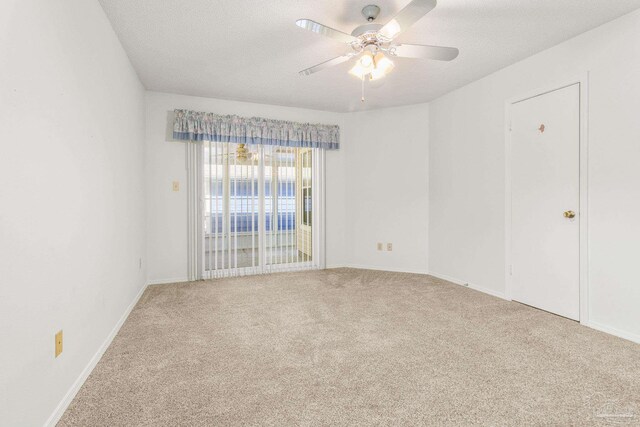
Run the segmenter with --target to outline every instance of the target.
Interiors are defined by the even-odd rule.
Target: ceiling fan
[[[234,164],[247,165],[257,162],[259,157],[257,152],[255,146],[248,148],[246,143],[238,143],[228,148],[228,153],[221,153],[212,156],[221,159],[221,161],[233,162]],[[293,149],[289,148],[274,148],[271,154],[264,153],[264,157],[271,159],[279,155],[290,155],[293,153]]]
[[[347,53],[298,72],[302,75],[309,75],[359,56],[354,66],[349,73],[363,80],[367,78],[373,80],[383,77],[393,69],[394,65],[390,58],[398,57],[405,58],[415,58],[448,61],[455,59],[459,53],[458,48],[409,44],[401,44],[394,42],[395,38],[429,12],[437,6],[437,0],[412,0],[407,6],[394,16],[392,20],[385,25],[373,23],[380,12],[380,8],[375,5],[369,5],[362,8],[362,13],[369,23],[357,27],[350,34],[331,28],[309,19],[301,19],[296,21],[296,25],[302,28],[325,36],[346,44],[350,49]]]
[[[228,162],[240,165],[247,165],[253,163],[258,160],[257,152],[255,152],[244,143],[240,143],[236,144],[233,144],[228,147],[227,151],[223,148],[221,153],[216,154],[211,156],[220,160],[221,162],[226,163]]]

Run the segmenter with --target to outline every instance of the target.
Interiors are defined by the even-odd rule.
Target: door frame
[[[579,84],[579,175],[579,318],[579,323],[588,325],[589,317],[588,264],[589,259],[588,244],[588,119],[589,115],[588,106],[588,71],[576,77],[559,81],[555,84],[546,86],[523,94],[505,101],[505,126],[504,130],[505,140],[505,272],[505,296],[507,300],[512,301],[512,250],[511,243],[512,235],[511,208],[512,202],[511,127],[511,109],[514,104],[574,85]]]

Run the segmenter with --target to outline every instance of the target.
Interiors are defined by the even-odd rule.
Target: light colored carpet
[[[599,425],[640,423],[640,346],[582,326],[578,323],[516,303],[508,302],[428,276],[349,269],[278,274],[149,287],[61,420],[59,426],[268,425]]]

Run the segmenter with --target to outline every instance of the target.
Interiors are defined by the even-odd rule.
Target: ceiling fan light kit
[[[367,5],[362,10],[362,14],[369,22],[354,29],[350,35],[308,19],[301,19],[295,22],[297,26],[344,43],[349,47],[349,52],[299,72],[302,75],[309,75],[357,57],[355,65],[350,69],[349,73],[363,81],[380,79],[392,71],[395,65],[390,58],[396,57],[426,59],[445,61],[450,61],[456,58],[459,52],[456,48],[446,47],[395,43],[394,39],[425,15],[436,7],[438,0],[413,0],[384,25],[373,23],[381,11],[377,5]]]
[[[365,51],[349,72],[352,75],[362,80],[362,79],[369,78],[369,80],[376,80],[383,77],[393,70],[394,66],[393,62],[386,57],[382,51],[375,54],[375,55],[369,51]]]

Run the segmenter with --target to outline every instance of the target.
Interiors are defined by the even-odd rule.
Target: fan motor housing
[[[352,31],[351,35],[355,37],[358,37],[364,34],[369,33],[376,33],[384,26],[380,24],[371,23],[369,24],[365,24],[357,27]]]

